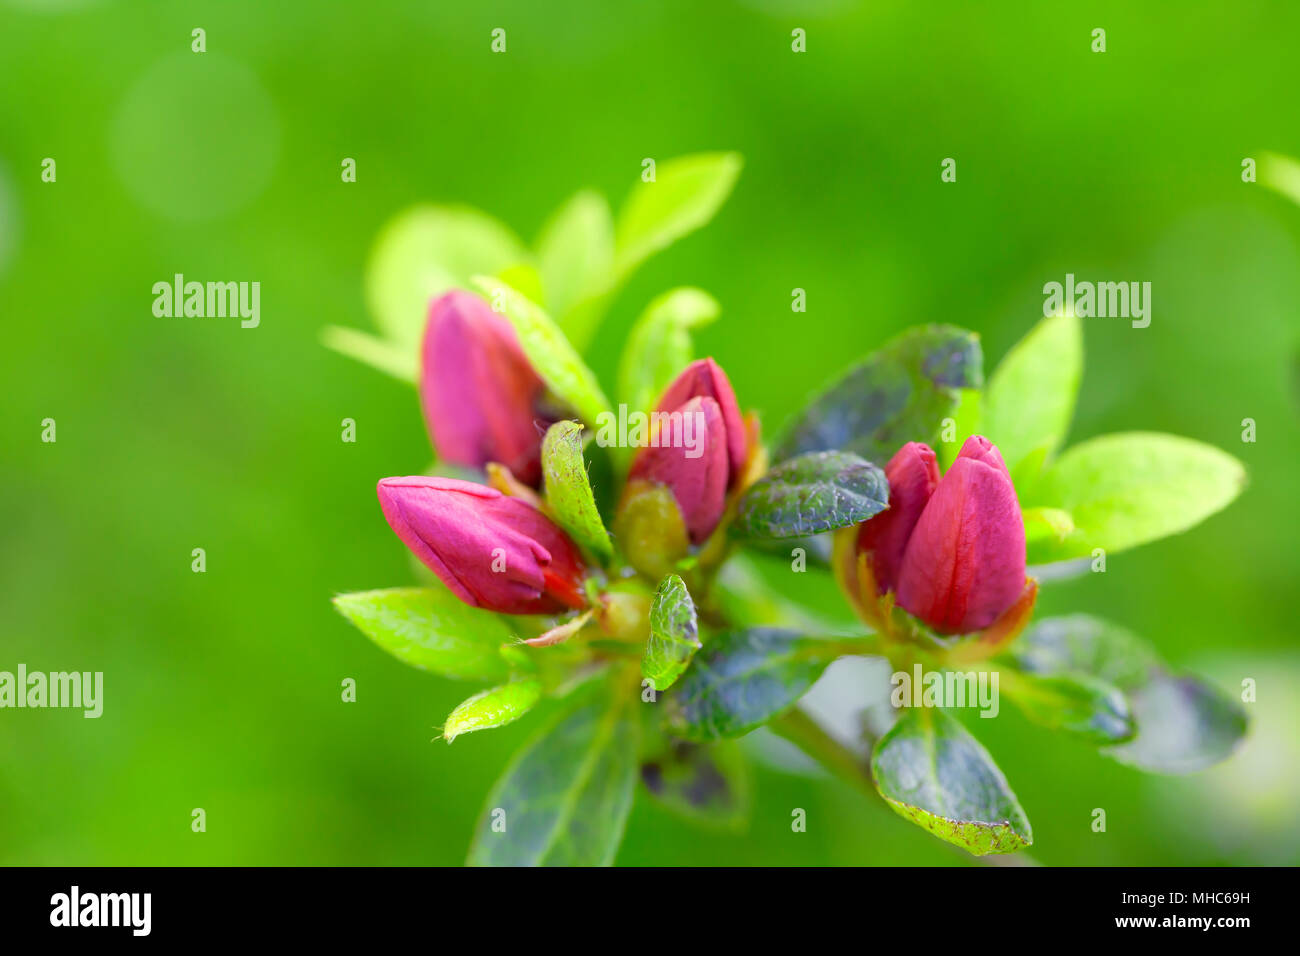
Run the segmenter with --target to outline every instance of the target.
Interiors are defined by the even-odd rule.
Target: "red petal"
[[[899,569],[907,543],[927,503],[940,481],[940,474],[934,452],[924,443],[911,442],[904,445],[891,459],[885,469],[890,488],[889,508],[860,525],[857,550],[870,552],[879,594],[895,588]]]
[[[917,523],[906,548],[898,578],[897,594],[899,605],[941,633],[965,633],[987,627],[1014,603],[1024,588],[1026,559],[1023,523],[1016,495],[999,456],[993,461],[985,449],[976,454],[960,455],[940,482]]]

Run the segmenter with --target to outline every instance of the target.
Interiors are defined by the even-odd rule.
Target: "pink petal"
[[[897,585],[898,604],[941,633],[966,633],[987,627],[1014,603],[1024,589],[1026,558],[1023,524],[1015,491],[995,448],[974,447],[972,454],[962,453],[943,477],[926,506],[905,549]]]

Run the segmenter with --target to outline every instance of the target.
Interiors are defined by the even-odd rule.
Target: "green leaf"
[[[1131,742],[1110,748],[1106,752],[1119,761],[1149,771],[1170,774],[1186,774],[1209,767],[1229,757],[1245,734],[1248,724],[1245,712],[1235,700],[1212,686],[1196,678],[1158,673],[1142,686],[1128,692],[1139,733]]]
[[[697,824],[733,831],[742,830],[748,820],[752,788],[748,763],[735,742],[724,741],[703,745],[673,739],[663,751],[644,761],[641,766],[641,779],[647,790],[657,801],[671,811]]]
[[[1058,509],[1038,507],[1023,509],[1022,515],[1026,536],[1030,540],[1049,535],[1057,541],[1062,541],[1075,531],[1075,527],[1072,516],[1067,512]]]
[[[467,288],[471,277],[478,274],[497,274],[511,266],[527,260],[528,254],[515,235],[497,220],[476,209],[460,206],[425,205],[408,208],[388,222],[377,237],[367,265],[365,281],[367,302],[380,330],[398,349],[417,349],[424,330],[430,300],[454,288]]]
[[[1062,540],[1039,540],[1030,545],[1030,564],[1090,555],[1095,547],[1111,554],[1186,530],[1230,504],[1245,484],[1245,469],[1235,458],[1211,446],[1172,435],[1134,432],[1106,435],[1072,447],[1047,469],[1033,493],[1033,504],[1062,509],[1070,514],[1076,529]]]
[[[1067,731],[1096,744],[1115,744],[1132,739],[1137,731],[1127,698],[1114,686],[1091,676],[1075,673],[1049,676],[1020,675],[1004,684],[1005,691],[1031,720],[1049,728]]]
[[[1010,649],[1016,664],[1032,674],[1077,676],[1086,675],[1117,687],[1126,697],[1138,733],[1132,740],[1102,751],[1118,760],[1151,771],[1174,774],[1189,773],[1212,765],[1228,757],[1246,732],[1248,722],[1243,708],[1232,698],[1196,678],[1172,674],[1143,640],[1117,625],[1082,614],[1041,620],[1024,633]]]
[[[597,308],[576,308],[594,298],[599,298],[606,292],[612,277],[613,245],[613,222],[608,203],[602,195],[584,189],[576,194],[562,206],[543,228],[537,243],[537,254],[545,305],[579,349],[588,342],[601,312]]]
[[[789,538],[811,535],[857,524],[886,509],[889,502],[889,483],[881,469],[854,454],[832,451],[807,453],[788,460],[772,469],[746,492],[740,501],[733,529],[737,534],[753,538]]]
[[[541,681],[534,678],[524,678],[482,691],[470,697],[457,706],[448,717],[443,728],[443,736],[449,744],[458,736],[479,730],[500,727],[520,718],[540,700],[542,689]]]
[[[944,418],[955,416],[962,403],[962,390],[982,387],[982,355],[977,334],[951,326],[926,326],[907,331],[858,364],[808,406],[789,427],[773,458],[777,462],[811,451],[839,450],[855,453],[881,466],[908,440],[935,444]]]
[[[984,748],[963,726],[940,709],[906,708],[892,728],[877,742],[871,762],[873,780],[878,791],[898,813],[937,836],[976,855],[1014,852],[1033,843],[1029,821],[1002,773]]]
[[[615,274],[621,280],[650,256],[710,221],[731,192],[743,164],[738,153],[702,153],[675,158],[657,164],[655,181],[637,183],[621,210],[617,221],[615,245]]]
[[[1260,156],[1258,174],[1259,182],[1300,205],[1300,163],[1288,156],[1264,150]]]
[[[602,413],[608,411],[609,404],[594,374],[584,363],[562,332],[541,307],[500,279],[476,275],[471,281],[495,307],[499,302],[518,334],[522,348],[534,368],[556,397],[573,409],[586,424],[595,426]]]
[[[330,326],[322,331],[322,342],[329,348],[341,354],[369,365],[399,380],[413,385],[418,383],[419,373],[419,354],[417,349],[398,347],[390,341],[346,327]]]
[[[775,628],[751,628],[726,632],[713,638],[695,657],[671,693],[664,697],[665,725],[672,733],[691,740],[702,741],[742,736],[793,706],[814,683],[832,660],[843,652],[839,643]]]
[[[397,658],[415,667],[455,679],[490,682],[500,681],[509,676],[510,670],[500,648],[514,637],[503,620],[490,612],[464,604],[446,588],[426,588],[403,588],[339,594],[332,600],[336,608],[374,642]]]
[[[652,301],[632,328],[621,359],[619,375],[619,395],[631,410],[649,412],[670,383],[694,357],[691,329],[713,322],[720,313],[720,306],[709,294],[697,288],[681,287],[662,294]]]
[[[979,388],[962,388],[957,390],[956,404],[951,414],[954,424],[953,441],[942,441],[934,448],[942,471],[946,472],[952,465],[966,439],[973,435],[983,434],[983,390]]]
[[[597,509],[583,456],[582,424],[568,420],[555,423],[548,430],[543,440],[541,453],[542,467],[545,478],[545,501],[553,517],[582,545],[604,559],[612,557],[612,545]]]
[[[685,669],[700,646],[695,605],[686,586],[680,577],[674,574],[663,578],[656,591],[650,608],[650,635],[647,641],[641,665],[642,674],[658,692],[665,690],[673,684]]]
[[[1078,614],[1039,620],[1023,633],[1010,648],[1010,655],[1018,667],[1030,674],[1051,675],[1075,673],[1088,675],[1125,691],[1141,685],[1151,673],[1162,667],[1160,660],[1145,642],[1122,627],[1088,615]]]
[[[633,698],[618,695],[609,683],[602,682],[589,691],[576,695],[570,708],[532,739],[515,757],[488,796],[469,854],[469,865],[514,866],[591,866],[612,864],[632,802],[637,773],[637,725],[629,711]]]
[[[1042,449],[1044,460],[1050,460],[1065,439],[1075,407],[1083,366],[1083,341],[1081,320],[1070,311],[1044,318],[1007,353],[990,378],[984,399],[983,426],[985,433],[997,446],[1013,477],[1019,478],[1020,466],[1034,453]]]

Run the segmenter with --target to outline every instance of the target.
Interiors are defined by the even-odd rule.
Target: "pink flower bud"
[[[665,485],[673,494],[692,542],[698,544],[708,538],[722,517],[731,472],[727,444],[728,435],[722,410],[716,400],[710,397],[694,397],[671,411],[670,425],[664,425],[652,431],[649,445],[639,452],[630,470],[628,484],[640,480]]]
[[[941,480],[935,453],[924,443],[908,442],[892,457],[885,469],[890,488],[889,509],[858,526],[857,550],[871,552],[873,561],[873,572],[880,594],[894,590],[907,543],[926,505]]]
[[[377,491],[383,514],[399,539],[465,603],[507,614],[551,614],[587,605],[583,590],[585,567],[577,547],[563,531],[529,503],[475,483],[453,479],[415,476],[386,478],[379,482]]]
[[[962,634],[987,628],[1013,607],[1026,589],[1026,555],[1023,522],[1014,487],[998,450],[986,438],[975,436],[967,440],[951,468],[939,479],[932,451],[916,442],[903,447],[885,469],[891,485],[891,509],[867,521],[859,532],[858,548],[869,553],[880,590],[894,590],[899,605],[939,633]]]
[[[743,474],[748,457],[747,436],[744,420],[731,385],[725,373],[711,357],[692,362],[672,383],[661,398],[657,410],[665,413],[679,408],[692,398],[705,397],[713,399],[719,406],[726,437],[726,447],[730,469],[728,487],[732,486]]]
[[[538,405],[546,389],[524,354],[512,325],[477,296],[463,291],[451,291],[431,303],[423,341],[420,392],[425,421],[440,458],[458,465],[479,468],[493,461],[506,465],[523,482],[536,487],[541,478],[540,457],[541,437],[551,422]]]

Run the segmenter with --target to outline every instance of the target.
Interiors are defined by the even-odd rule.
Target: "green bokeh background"
[[[1284,3],[942,3],[764,0],[366,2],[288,0],[272,3],[0,0],[0,295],[3,420],[0,472],[0,669],[103,670],[105,716],[85,721],[77,711],[0,711],[0,862],[50,864],[446,864],[462,862],[485,791],[537,719],[447,745],[430,738],[466,689],[404,667],[368,643],[329,607],[331,593],[409,582],[408,558],[379,516],[374,481],[426,467],[429,451],[414,391],[319,345],[324,324],[370,328],[361,286],[370,241],[389,216],[419,200],[466,202],[490,210],[530,240],[550,210],[584,184],[620,201],[649,157],[734,148],[747,158],[738,188],[713,225],[649,262],[619,298],[591,353],[594,368],[610,384],[628,324],[651,296],[672,285],[701,284],[723,303],[725,317],[698,337],[771,432],[838,369],[909,324],[942,319],[980,331],[991,364],[1042,315],[1042,283],[1065,276],[1153,282],[1152,326],[1088,319],[1086,376],[1071,440],[1115,430],[1161,429],[1207,441],[1244,459],[1251,484],[1238,503],[1188,534],[1110,558],[1107,572],[1046,589],[1039,612],[1093,611],[1146,635],[1169,660],[1235,688],[1244,676],[1259,682],[1251,739],[1229,764],[1185,779],[1149,778],[1027,724],[1008,708],[980,732],[1033,820],[1039,861],[1078,864],[1294,862],[1300,855],[1296,630],[1297,295],[1300,287],[1300,207],[1240,177],[1241,159],[1265,149],[1300,155],[1295,97],[1300,6]],[[640,798],[617,861],[626,864],[952,864],[964,858],[835,781],[761,768],[747,835],[702,834]],[[173,275],[262,282],[262,323],[153,317],[151,285]],[[492,28],[508,30],[508,54],[489,53]],[[339,182],[343,156],[358,159],[358,183]],[[807,289],[808,314],[790,313],[791,288]],[[208,54],[189,53],[192,28],[206,29]],[[942,158],[957,158],[958,182],[939,182]],[[790,52],[793,27],[808,30],[808,53]],[[791,833],[791,808],[808,810],[807,833]],[[358,421],[358,443],[340,442],[342,418]],[[208,573],[190,572],[192,548],[206,548]],[[207,833],[190,832],[191,808],[207,810]],[[1107,29],[1107,53],[1090,52],[1092,28]],[[57,183],[40,182],[42,158],[57,159]],[[340,702],[342,678],[356,678],[358,702]],[[44,418],[57,419],[58,443],[39,441]],[[1240,441],[1245,417],[1257,421],[1258,442]],[[1096,807],[1107,810],[1107,833],[1089,827]],[[829,605],[834,593],[801,581]]]

